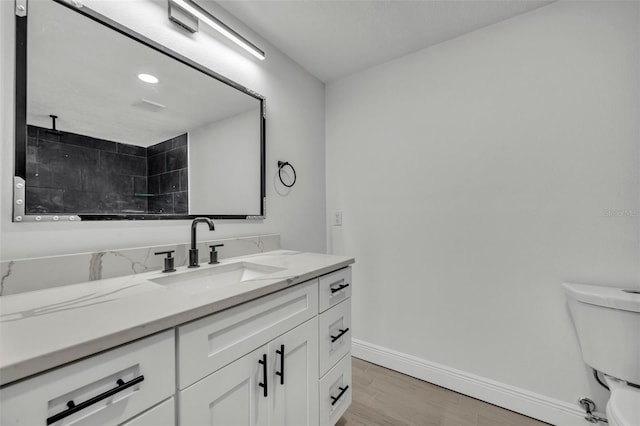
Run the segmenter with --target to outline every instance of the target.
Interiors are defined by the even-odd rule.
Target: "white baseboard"
[[[560,426],[583,426],[590,424],[584,420],[584,414],[578,406],[539,394],[425,360],[353,338],[352,345],[352,356],[356,357],[437,385],[545,422]]]

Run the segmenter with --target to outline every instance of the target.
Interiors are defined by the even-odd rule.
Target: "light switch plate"
[[[333,225],[336,226],[342,226],[343,222],[342,212],[340,211],[335,211],[333,217]]]

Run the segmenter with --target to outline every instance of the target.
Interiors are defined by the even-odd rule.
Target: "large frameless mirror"
[[[16,221],[147,219],[177,219],[204,216],[221,219],[264,218],[265,178],[265,101],[263,97],[129,30],[85,7],[77,9],[61,1],[29,1],[25,15],[16,17],[16,139],[14,217]]]

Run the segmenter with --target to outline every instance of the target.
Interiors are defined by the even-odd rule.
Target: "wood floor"
[[[405,375],[353,357],[352,381],[353,387],[353,399],[352,404],[345,414],[338,422],[336,426],[365,426],[384,425],[403,426],[407,425],[424,426],[539,426],[547,424],[510,411]]]

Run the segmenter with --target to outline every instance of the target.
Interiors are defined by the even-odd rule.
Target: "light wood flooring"
[[[352,358],[352,367],[353,399],[352,404],[336,426],[406,426],[410,425],[421,426],[542,426],[547,424],[478,400],[356,358]]]

